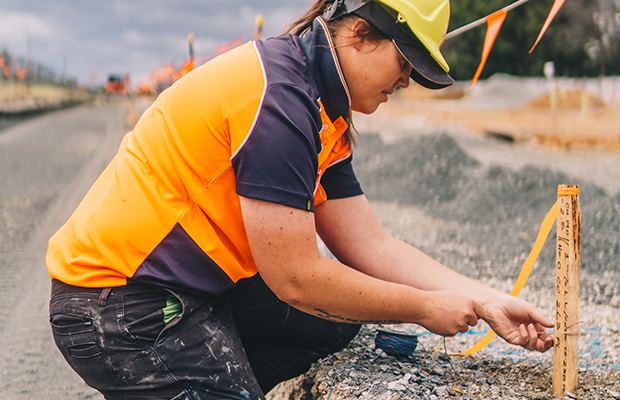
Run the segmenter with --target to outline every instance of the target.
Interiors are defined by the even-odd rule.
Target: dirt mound
[[[378,135],[360,135],[354,154],[354,166],[368,199],[418,207],[430,217],[449,222],[450,227],[440,232],[438,242],[451,243],[451,246],[431,247],[413,243],[432,256],[462,273],[475,278],[496,277],[500,279],[513,279],[530,251],[543,219],[555,201],[557,186],[561,184],[580,184],[584,233],[582,244],[582,270],[585,276],[593,275],[610,277],[618,275],[617,256],[620,252],[620,195],[608,196],[602,189],[587,181],[545,168],[528,166],[516,171],[500,166],[484,167],[465,153],[454,139],[446,134],[407,138],[391,144],[384,144]],[[581,287],[585,295],[601,303],[620,300],[620,281],[608,279],[586,280]],[[539,258],[538,264],[544,266],[555,265],[555,235],[553,231]],[[554,276],[545,268],[534,269],[532,285],[543,287],[552,287]]]
[[[584,90],[565,90],[558,90],[554,93],[546,93],[529,102],[524,106],[528,107],[553,109],[581,110],[584,108],[589,110],[601,108],[606,106],[606,103],[601,99]]]

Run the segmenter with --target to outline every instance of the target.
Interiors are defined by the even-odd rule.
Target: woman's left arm
[[[336,257],[343,263],[361,272],[382,280],[408,285],[422,290],[431,291],[445,290],[462,294],[480,303],[484,308],[486,313],[485,320],[497,333],[510,343],[522,346],[530,350],[546,351],[552,346],[553,338],[549,335],[539,335],[545,328],[554,326],[542,313],[529,303],[499,291],[462,275],[448,268],[414,247],[394,238],[387,233],[376,218],[365,196],[361,195],[349,198],[329,200],[315,207],[316,226],[318,234]]]

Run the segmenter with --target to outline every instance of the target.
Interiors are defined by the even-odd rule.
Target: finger
[[[526,348],[531,351],[536,349],[537,347],[538,342],[539,338],[538,337],[538,333],[535,328],[534,324],[529,324],[527,328],[528,333],[529,335],[528,342]]]
[[[548,332],[545,326],[539,323],[535,323],[534,325],[539,334],[540,335],[544,334],[548,334]]]
[[[476,326],[478,322],[479,319],[484,317],[485,315],[485,311],[483,307],[478,303],[474,301],[472,301],[473,310],[474,314],[470,314],[467,319],[467,324],[470,326]]]
[[[475,312],[478,319],[483,318],[486,316],[486,312],[483,306],[477,302],[474,302],[474,312]]]
[[[545,352],[551,348],[553,346],[554,342],[554,338],[550,335],[545,335],[540,337],[538,342],[537,349],[540,352]]]
[[[533,309],[530,314],[531,320],[542,326],[550,328],[554,326],[554,323],[549,320],[544,314],[537,309]]]
[[[518,344],[525,348],[527,345],[529,341],[529,335],[526,326],[522,323],[519,327],[519,335],[520,335]]]
[[[469,329],[469,325],[470,326],[476,326],[478,322],[478,317],[475,315],[469,315],[467,319],[467,323],[468,327],[465,329]]]

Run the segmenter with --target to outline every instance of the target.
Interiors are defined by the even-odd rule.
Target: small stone
[[[441,398],[444,398],[449,396],[449,391],[447,387],[445,386],[437,386],[439,387],[435,387],[434,391],[432,392],[436,395]]]
[[[389,390],[398,391],[404,391],[407,389],[406,386],[405,386],[398,381],[394,381],[396,382],[391,382],[388,384],[388,388]]]
[[[616,392],[612,390],[607,390],[607,394],[608,394],[614,398],[615,399],[620,400],[620,393]]]
[[[567,391],[566,393],[565,391],[565,397],[567,397],[571,399],[578,399],[578,396],[572,393]]]
[[[434,376],[430,378],[430,381],[436,385],[443,385],[444,383],[443,379]]]
[[[501,361],[502,366],[509,366],[513,365],[513,360],[507,357],[504,357]]]
[[[463,391],[459,386],[455,385],[453,386],[448,388],[448,391],[452,396],[459,397],[463,395]]]
[[[496,384],[495,383],[495,379],[492,377],[487,377],[486,382],[490,385]]]
[[[443,376],[445,375],[445,371],[441,368],[440,367],[436,367],[432,369],[431,372],[432,375]]]
[[[548,394],[544,393],[534,393],[529,396],[530,400],[549,400],[550,398]]]

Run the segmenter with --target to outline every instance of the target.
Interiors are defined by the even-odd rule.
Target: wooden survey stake
[[[557,213],[557,252],[556,275],[556,295],[555,334],[553,368],[553,393],[558,397],[563,397],[566,392],[574,393],[577,388],[578,378],[578,316],[580,256],[581,216],[579,201],[579,189],[577,185],[559,185],[558,190]]]

